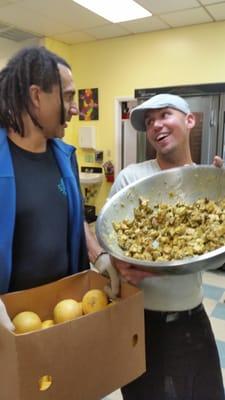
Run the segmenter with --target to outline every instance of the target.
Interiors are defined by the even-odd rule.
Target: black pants
[[[145,315],[146,351],[147,365],[147,371],[139,378],[122,388],[123,400],[224,400],[225,398],[219,359],[214,337],[209,320],[202,305],[193,310],[176,313],[166,313],[154,312],[146,310]]]

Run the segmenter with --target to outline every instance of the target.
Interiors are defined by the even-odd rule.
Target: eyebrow
[[[73,98],[75,96],[76,92],[75,90],[65,90],[64,92],[63,90],[63,95],[71,95]]]

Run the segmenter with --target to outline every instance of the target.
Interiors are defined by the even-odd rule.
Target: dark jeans
[[[191,311],[172,313],[166,313],[154,312],[146,310],[145,315],[146,351],[147,365],[147,371],[139,378],[122,388],[123,400],[224,400],[225,398],[219,359],[214,337],[209,320],[202,305]]]

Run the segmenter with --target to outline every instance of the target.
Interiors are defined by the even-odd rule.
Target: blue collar
[[[7,137],[7,130],[4,128],[0,128],[0,147],[3,151],[0,154],[0,177],[13,176],[14,176],[13,168],[12,165],[11,161],[11,157],[9,157],[9,151]],[[53,139],[49,139],[51,140],[51,144],[56,153],[61,152],[62,152],[66,155],[69,160],[76,149],[74,146],[73,146],[63,142],[61,139],[57,139],[55,138]]]

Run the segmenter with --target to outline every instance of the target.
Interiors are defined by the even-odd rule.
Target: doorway
[[[115,153],[116,157],[115,162],[115,176],[117,176],[121,169],[123,169],[126,165],[137,162],[137,134],[131,125],[129,119],[129,114],[132,108],[137,105],[137,100],[133,97],[117,97],[115,100],[115,149],[116,149]]]

